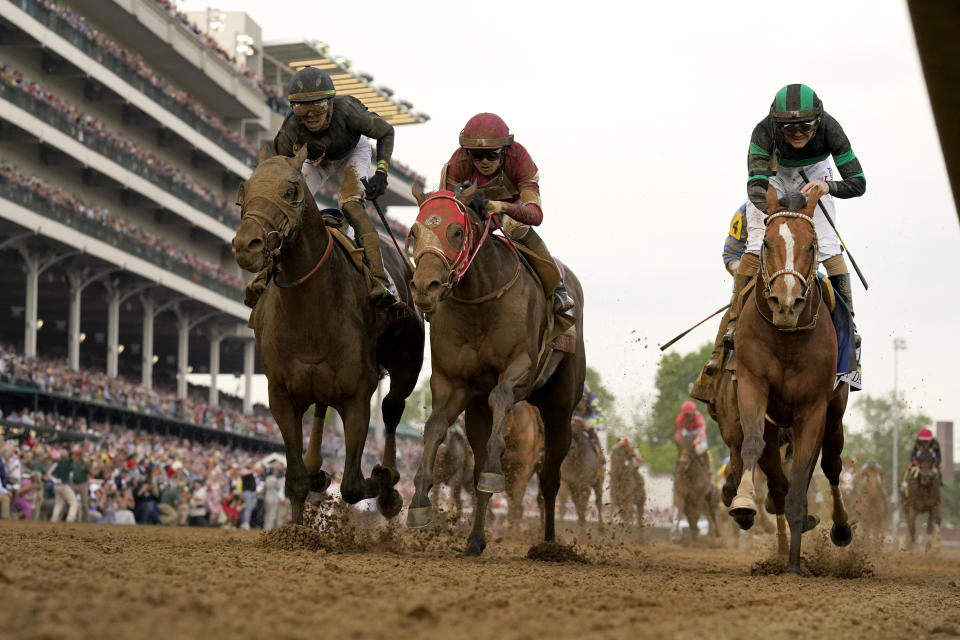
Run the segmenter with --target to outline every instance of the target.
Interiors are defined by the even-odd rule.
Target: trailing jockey
[[[941,487],[943,484],[943,475],[941,469],[942,455],[940,445],[929,428],[922,428],[918,433],[916,438],[911,456],[911,463],[909,468],[902,477],[901,484],[901,491],[906,494],[909,479],[917,469],[919,465],[918,458],[920,451],[927,448],[934,457],[934,464],[940,479]]]
[[[694,449],[708,473],[710,473],[710,464],[707,455],[708,448],[707,433],[704,416],[697,410],[694,401],[688,400],[682,403],[680,412],[675,419],[675,439],[679,444],[685,436],[694,435]]]
[[[759,271],[760,261],[759,257],[765,231],[766,193],[768,186],[774,186],[779,198],[790,192],[799,191],[808,198],[818,197],[834,222],[836,218],[834,198],[846,199],[864,195],[866,182],[862,168],[839,122],[823,109],[822,102],[810,87],[800,84],[789,84],[778,91],[767,116],[755,126],[749,145],[746,220],[747,237],[746,248],[735,275],[731,304],[722,324],[725,328],[721,336],[723,344],[732,348],[738,314],[737,300],[741,291]],[[818,206],[813,217],[819,248],[818,261],[823,263],[833,287],[853,315],[852,294],[849,272],[842,254],[842,247],[838,236]],[[712,357],[703,369],[707,377],[712,377],[720,368],[719,358]],[[831,155],[840,175],[841,180],[835,180],[830,161]],[[805,184],[800,173],[802,169],[811,182]],[[721,352],[719,341],[715,353]],[[854,337],[859,348],[859,336]]]
[[[383,267],[378,234],[364,207],[364,199],[375,199],[386,192],[388,169],[394,146],[394,128],[378,115],[369,111],[358,99],[347,95],[337,95],[331,78],[325,70],[307,66],[296,72],[289,83],[287,94],[292,110],[282,124],[273,141],[273,149],[276,154],[293,157],[304,145],[309,150],[302,170],[308,188],[313,195],[329,180],[339,184],[338,203],[347,221],[354,230],[357,242],[362,248],[371,277],[370,297],[377,305],[390,305],[396,301]],[[253,307],[266,284],[266,272],[261,272],[248,288],[246,302]],[[376,172],[370,177],[371,156],[368,139],[376,140]],[[366,186],[360,181],[369,177]],[[251,290],[259,283],[259,290]]]
[[[488,200],[484,211],[486,215],[498,214],[504,232],[509,238],[522,244],[544,260],[556,264],[543,240],[531,227],[540,225],[543,219],[540,198],[538,168],[525,148],[517,142],[502,119],[493,113],[480,113],[471,118],[461,132],[459,138],[460,146],[443,167],[440,183],[446,189],[452,189],[465,180],[477,185],[477,193]],[[574,306],[563,283],[561,270],[561,278],[553,293],[553,306],[555,314],[567,316]]]

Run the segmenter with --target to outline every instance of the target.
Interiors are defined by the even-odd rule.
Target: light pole
[[[892,486],[891,499],[893,516],[892,520],[894,541],[897,542],[899,524],[898,491],[899,472],[898,459],[898,442],[900,415],[900,405],[898,393],[898,356],[899,352],[906,349],[906,340],[895,337],[893,341],[894,359],[894,408],[895,406],[893,425],[893,453]]]

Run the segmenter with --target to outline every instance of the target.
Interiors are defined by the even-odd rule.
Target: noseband
[[[278,197],[273,193],[255,195],[238,203],[241,207],[241,221],[246,218],[251,218],[261,230],[264,242],[263,252],[265,260],[272,255],[276,256],[283,250],[284,246],[293,244],[303,224],[305,201],[305,196],[302,191],[300,200],[294,203],[289,203]],[[262,207],[249,211],[247,206],[258,201],[262,201],[279,209],[285,215],[279,227],[274,224],[273,220],[261,212]],[[274,235],[277,239],[277,246],[271,249],[268,240]],[[296,214],[296,223],[291,226],[289,221],[292,217],[291,213]]]
[[[814,245],[814,256],[809,274],[805,275],[792,268],[783,268],[771,274],[767,274],[767,269],[764,251],[761,247],[761,271],[764,283],[763,295],[766,299],[770,296],[771,287],[775,279],[783,275],[793,275],[799,279],[802,284],[802,291],[801,298],[806,299],[808,293],[816,278],[817,268],[818,247],[815,234]],[[803,213],[783,211],[770,215],[766,221],[767,226],[775,218],[797,218],[807,221],[815,231],[813,218]]]

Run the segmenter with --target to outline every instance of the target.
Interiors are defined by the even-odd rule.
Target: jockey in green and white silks
[[[759,255],[765,231],[766,193],[768,186],[773,186],[780,198],[790,191],[800,191],[807,197],[819,197],[832,220],[836,223],[835,198],[845,199],[864,195],[866,180],[861,166],[845,133],[837,120],[824,111],[821,101],[810,87],[800,84],[791,84],[784,87],[776,94],[768,115],[754,127],[748,151],[748,169],[747,246],[735,279],[734,299],[759,269]],[[813,216],[818,239],[819,256],[836,291],[853,313],[852,296],[849,273],[843,257],[840,239],[818,206]],[[734,305],[731,309],[724,341],[731,343],[738,313]],[[840,175],[838,181],[830,162],[831,156]],[[801,169],[807,175],[808,183],[800,176]]]

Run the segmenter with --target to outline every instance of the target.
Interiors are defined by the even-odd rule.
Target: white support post
[[[187,398],[187,384],[189,349],[189,336],[190,326],[189,317],[183,314],[178,313],[178,344],[177,367],[177,386],[176,399],[181,400]]]
[[[210,378],[210,382],[208,404],[212,407],[218,407],[218,401],[219,397],[217,381],[220,365],[220,350],[222,339],[219,335],[212,335],[210,342],[209,368]]]
[[[107,338],[107,355],[106,372],[108,377],[115,377],[118,375],[119,339],[119,323],[120,305],[121,297],[119,289],[113,288],[110,292],[108,299]]]
[[[80,277],[71,276],[69,279],[70,285],[69,297],[68,326],[68,366],[71,371],[79,371],[80,334],[80,320],[83,285]]]
[[[24,255],[26,270],[26,282],[24,324],[25,333],[24,340],[24,354],[26,358],[32,358],[37,356],[38,286],[40,267],[39,260],[32,256]]]
[[[252,415],[252,379],[254,370],[255,356],[255,341],[249,340],[244,343],[244,385],[243,408],[243,415]]]
[[[141,385],[148,390],[152,390],[152,379],[154,340],[154,300],[145,296],[141,298],[143,310],[143,321],[141,347],[142,368]]]

